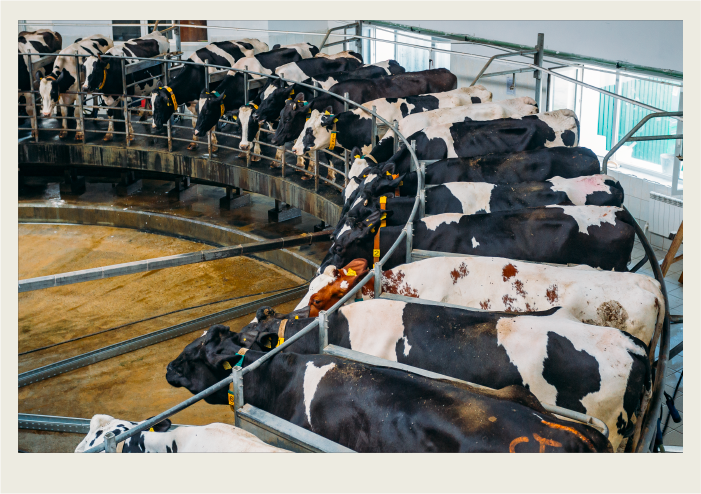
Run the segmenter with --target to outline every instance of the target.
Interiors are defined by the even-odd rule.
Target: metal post
[[[126,73],[125,70],[125,61],[123,58],[121,61],[121,70],[123,89],[123,99],[124,113],[125,131],[126,145],[128,148],[130,144],[129,135],[129,122],[130,122],[128,106],[127,95]]]
[[[552,78],[551,74],[547,74],[546,93],[546,105],[545,110],[546,112],[550,111],[551,107],[551,92]],[[576,84],[575,87],[576,89]]]
[[[579,115],[578,115],[580,127],[581,129],[582,119],[582,103],[583,87],[581,87],[579,93],[579,102],[577,108],[579,108]],[[581,71],[581,81],[584,82],[584,68],[582,68]]]
[[[33,112],[33,116],[30,121],[35,142],[39,142],[38,135],[38,118],[35,97],[33,92],[34,82],[34,76],[32,73],[32,65],[31,56],[27,56],[27,65],[29,73],[30,88],[29,99],[31,100],[31,104]]]
[[[232,369],[233,386],[234,402],[234,412],[244,406],[244,402],[243,377],[242,373],[243,369],[239,366],[237,366]]]
[[[618,128],[618,123],[620,107],[619,99],[614,98],[614,107],[612,127],[612,145],[619,141]],[[620,82],[620,75],[618,71],[616,75],[614,91],[616,94],[620,94],[621,85]]]
[[[177,52],[178,52],[182,51],[181,42],[180,30],[180,26],[176,26],[173,31],[173,35],[175,42],[175,47]],[[173,22],[176,23],[178,22]]]
[[[543,60],[544,40],[544,36],[543,32],[538,34],[537,43],[535,47],[537,52],[534,56],[534,65],[542,66]],[[535,86],[535,99],[539,110],[542,106],[542,90],[541,83],[542,77],[541,71],[537,70],[534,73],[534,78],[536,79]]]
[[[406,263],[412,262],[412,254],[413,246],[412,248],[413,238],[413,222],[408,222],[406,226],[407,235],[406,238]]]
[[[104,437],[105,449],[105,453],[116,453],[116,446],[115,435],[112,431],[105,433]]]
[[[682,145],[682,140],[678,139],[675,143],[674,161],[672,178],[671,195],[678,195],[684,192],[678,188],[678,184],[681,165],[680,156],[683,158],[682,154],[683,150]],[[683,87],[678,90],[680,90],[678,105],[678,111],[683,111]],[[683,134],[683,120],[677,122],[676,134]]]
[[[171,114],[166,124],[167,128],[167,137],[168,151],[172,153],[172,131],[171,124],[173,117]],[[164,68],[163,74],[164,78],[164,85],[168,86],[169,72],[171,63],[169,59],[165,61],[163,66]],[[153,118],[153,107],[152,110],[152,120]],[[174,108],[174,111],[177,111],[177,108]]]
[[[414,141],[413,139],[410,143],[412,150],[414,150],[414,154],[415,156],[416,143],[415,139]],[[418,171],[415,169],[415,165],[413,160],[411,160],[410,165],[410,171]]]
[[[377,299],[379,298],[381,293],[382,271],[382,263],[379,261],[373,265],[374,273],[374,298]]]
[[[349,111],[349,106],[347,101],[344,101],[344,112],[345,112]],[[345,99],[349,99],[349,93],[347,92],[345,92],[343,96],[344,96]]]
[[[284,142],[279,148],[281,151],[281,169],[282,177],[284,180],[285,176],[286,156],[286,148]]]
[[[216,123],[214,128],[207,132],[208,156],[207,160],[209,165],[211,162],[212,148],[212,132],[216,127]],[[205,91],[209,93],[210,80],[210,76],[209,72],[207,68],[205,68]]]
[[[420,162],[418,173],[420,174],[420,182],[421,186],[419,192],[419,200],[420,200],[418,213],[419,215],[419,219],[425,218],[425,205],[426,201],[425,188],[425,172],[426,166],[425,162]],[[412,140],[412,144],[416,143]]]
[[[362,36],[362,21],[358,20],[357,23],[355,31],[357,37],[356,44],[356,52],[358,53],[364,58],[362,51],[362,47],[363,39],[359,37]]]
[[[575,90],[574,97],[574,106],[573,110],[576,115],[577,111],[577,100],[579,85],[575,84],[574,87],[574,92]],[[579,80],[579,69],[577,69],[575,73],[575,79]],[[550,78],[550,74],[548,74],[548,78]]]
[[[314,163],[315,171],[315,191],[318,192],[319,184],[319,165],[318,154],[318,150],[315,150],[313,154]]]
[[[371,146],[373,150],[374,149],[376,145],[377,129],[377,123],[375,114],[376,112],[376,106],[374,105],[373,104],[372,109],[373,113],[371,117],[372,121],[372,137],[371,135],[372,141]]]
[[[319,85],[318,81],[314,80],[313,85],[315,88],[317,87],[319,87]],[[315,98],[317,97],[317,93],[316,89],[315,89],[313,91],[313,98]]]
[[[248,73],[244,71],[244,104],[248,104],[249,101],[248,96],[249,85],[248,84]],[[248,70],[248,66],[244,67],[246,71]]]
[[[394,131],[394,135],[393,154],[397,152],[399,144],[398,131],[398,121],[394,119],[394,123],[393,127]]]
[[[344,175],[345,173],[344,180],[344,187],[348,185],[349,179],[348,181],[349,169],[350,155],[350,151],[346,149],[344,149]]]
[[[78,101],[79,121],[81,126],[82,132],[82,144],[85,144],[85,137],[86,133],[85,128],[85,124],[83,112],[83,95],[81,90],[81,86],[79,86],[79,91],[82,94],[78,94]]]
[[[328,316],[327,311],[319,311],[319,353],[322,354],[324,350],[328,345]]]
[[[321,43],[318,48],[320,49],[318,50],[322,50],[327,41],[329,36],[333,29],[332,27],[332,29],[328,29]]]

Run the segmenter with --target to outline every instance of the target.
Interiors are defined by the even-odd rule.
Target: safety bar
[[[678,111],[674,112],[664,112],[652,113],[645,116],[618,142],[617,142],[605,156],[602,161],[602,173],[607,174],[607,163],[610,157],[626,142],[652,140],[679,139],[683,138],[683,134],[666,136],[650,136],[632,137],[647,121],[653,118],[672,117],[683,117],[683,111]]]
[[[517,55],[523,55],[537,53],[537,50],[526,50],[528,51],[511,52],[500,54],[495,55],[490,58],[482,68],[476,77],[470,85],[470,87],[474,86],[476,83],[482,76],[493,60]]]

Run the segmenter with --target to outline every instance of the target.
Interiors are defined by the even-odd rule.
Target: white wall
[[[594,57],[626,62],[659,68],[683,71],[683,38],[682,21],[391,21],[397,23],[496,40],[527,45],[535,45],[538,33],[544,33],[545,48]],[[467,45],[474,49],[475,45]]]

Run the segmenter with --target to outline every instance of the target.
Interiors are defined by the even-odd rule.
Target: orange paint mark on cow
[[[463,261],[457,268],[452,270],[450,274],[454,284],[456,284],[459,279],[466,277],[469,273],[468,268],[467,270],[467,266]]]
[[[503,275],[503,281],[507,281],[511,278],[515,276],[518,272],[517,268],[512,264],[507,264],[503,269],[502,273]]]
[[[534,438],[538,441],[540,445],[539,449],[539,453],[544,453],[546,446],[558,447],[562,447],[561,443],[556,441],[541,437],[537,433],[533,433]]]
[[[489,310],[490,308],[490,299],[485,300],[487,301],[480,302],[480,307],[484,310]]]
[[[546,296],[549,301],[554,304],[558,301],[558,289],[557,285],[553,284],[546,291]]]
[[[529,442],[529,438],[525,436],[521,437],[519,437],[514,439],[510,444],[509,447],[509,453],[515,453],[515,446],[521,443],[527,443]]]
[[[542,421],[543,424],[554,429],[558,429],[567,431],[575,435],[587,445],[592,451],[596,451],[596,449],[591,441],[578,431],[571,427],[553,423],[543,420]]]

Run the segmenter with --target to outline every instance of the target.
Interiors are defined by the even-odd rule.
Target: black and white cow
[[[413,249],[484,256],[490,256],[537,262],[560,264],[585,264],[591,267],[624,272],[631,257],[635,236],[634,220],[625,209],[607,206],[546,206],[548,207],[495,212],[487,214],[466,215],[455,212],[426,217],[414,223]],[[321,273],[330,265],[340,268],[354,259],[364,259],[372,264],[375,237],[380,229],[380,254],[386,253],[404,228],[397,226],[381,228],[381,216],[392,215],[391,211],[376,210],[363,220],[355,223],[350,218],[341,229],[320,268]],[[401,243],[385,265],[388,270],[403,263],[406,258],[406,243]]]
[[[108,131],[102,140],[109,141],[113,139],[114,124],[112,119],[116,109],[120,108],[122,97],[116,95],[123,94],[124,90],[122,80],[121,61],[107,57],[103,58],[99,55],[88,57],[83,64],[85,71],[85,81],[82,88],[83,92],[98,92],[103,94],[102,99],[109,108],[108,113],[109,122]],[[120,46],[111,48],[104,54],[119,57],[127,57],[150,58],[169,51],[169,40],[157,30],[147,35],[127,41]],[[149,94],[159,85],[159,81],[156,77],[161,74],[161,67],[152,67],[133,73],[126,74],[127,85],[140,81],[145,81],[127,88],[127,94],[137,96],[144,96]],[[129,65],[141,62],[141,60],[127,59],[124,64]],[[131,122],[128,122],[130,139],[134,139]]]
[[[228,424],[214,423],[204,426],[185,426],[171,429],[171,421],[166,419],[148,430],[141,432],[118,444],[118,452],[125,453],[250,453],[258,452],[267,453],[291,453],[289,451],[266,444],[254,435],[244,430]],[[116,436],[133,428],[138,423],[117,419],[109,415],[100,414],[92,416],[89,432],[76,448],[75,453],[81,453],[104,442],[104,435],[110,431]]]
[[[279,353],[243,378],[245,402],[358,452],[612,452],[610,442],[595,429],[576,423],[559,419],[544,410],[534,395],[522,386],[509,386],[493,391],[448,381],[432,379],[400,370],[370,365],[331,356]],[[238,362],[241,346],[235,343],[235,335],[226,326],[216,325],[186,347],[182,353],[168,365],[166,377],[170,384],[197,393],[230,375],[230,368]],[[251,349],[244,354],[240,365],[244,368],[262,357],[264,352]],[[228,404],[226,389],[204,398],[210,404]]]
[[[193,115],[197,115],[197,105],[201,93],[205,86],[205,68],[197,65],[186,64],[168,85],[160,87],[150,95],[153,114],[152,128],[160,131],[177,109],[180,104],[184,104]],[[256,39],[245,38],[241,40],[215,42],[199,49],[189,57],[188,61],[198,64],[211,64],[232,67],[240,59],[268,51],[268,45]],[[196,148],[197,136],[193,136],[193,142],[187,148],[191,150]],[[209,67],[208,72],[214,72],[219,69]],[[197,122],[194,117],[192,123],[194,128]],[[216,83],[211,86],[216,87]]]
[[[650,389],[650,365],[645,344],[638,339],[616,328],[584,324],[564,309],[557,308],[525,315],[499,312],[488,312],[380,299],[346,305],[328,317],[329,343],[388,360],[416,367],[495,389],[513,385],[527,386],[540,402],[560,406],[596,417],[604,421],[610,430],[609,438],[615,451],[622,439],[633,434],[635,424],[631,419],[639,410],[644,391]],[[250,325],[244,330],[277,335],[280,327],[284,326],[282,335],[286,341],[314,320],[309,318],[283,320],[272,318]],[[288,352],[311,354],[318,352],[318,331],[302,337],[289,347]],[[242,344],[243,331],[232,338]]]
[[[513,313],[525,313],[561,307],[586,324],[613,327],[629,333],[649,346],[655,333],[661,330],[665,314],[664,300],[659,282],[646,275],[598,270],[584,266],[570,267],[554,266],[493,257],[440,256],[407,263],[382,272],[381,292],[474,308]],[[358,284],[369,271],[367,260],[357,259],[340,269],[330,267],[310,282],[309,291],[295,309],[300,315],[306,307],[309,311],[302,317],[316,317],[321,310],[328,310]],[[370,281],[356,296],[357,300],[368,300],[374,298],[374,281]]]
[[[615,178],[605,175],[595,175],[571,179],[555,177],[545,182],[529,182],[507,185],[490,184],[485,182],[451,182],[426,189],[425,214],[432,215],[447,213],[482,214],[500,211],[508,211],[552,205],[566,205],[583,206],[588,205],[621,207],[624,196],[623,189]],[[373,211],[379,209],[381,200],[386,202],[386,210],[394,212],[387,220],[387,226],[405,225],[408,220],[415,201],[415,197],[395,197],[394,190],[377,196],[370,187],[363,190],[349,209],[347,215],[362,219],[366,216],[362,210]]]
[[[67,92],[79,93],[81,84],[81,72],[79,68],[85,59],[78,57],[61,55],[82,55],[86,57],[102,54],[113,47],[113,41],[102,35],[93,35],[79,40],[60,51],[54,63],[52,71],[49,75],[40,79],[39,89],[42,100],[42,113],[43,117],[49,117],[57,105],[59,105],[62,117],[62,130],[59,134],[59,138],[65,138],[68,133],[68,121],[66,117],[72,116],[73,112],[71,107],[79,96],[75,94],[66,94]],[[83,129],[78,119],[75,140],[82,140]],[[41,78],[38,72],[35,77]]]
[[[62,38],[59,33],[46,29],[43,29],[31,32],[20,32],[18,36],[18,53],[27,56],[18,56],[18,91],[32,91],[35,87],[33,83],[34,75],[38,72],[42,78],[46,75],[48,65],[53,66],[56,57],[49,57],[39,64],[38,59],[49,54],[59,52],[62,47]],[[28,105],[31,100],[29,93],[20,93],[18,97],[19,105]],[[19,106],[19,115],[34,116],[32,106]],[[29,61],[32,61],[32,74],[29,73]],[[20,120],[20,125],[24,124],[24,120]]]
[[[343,71],[352,71],[362,66],[362,62],[354,58],[340,57],[338,58],[311,58],[285,64],[276,68],[274,73],[280,77],[298,82],[301,82],[316,76],[329,73]]]
[[[350,100],[360,104],[382,97],[403,97],[429,93],[449,91],[457,88],[457,77],[446,69],[433,69],[417,72],[406,73],[366,80],[350,80],[334,85],[329,91],[342,96],[348,92]],[[313,110],[324,111],[330,106],[333,114],[341,113],[344,109],[343,102],[330,95],[321,95],[306,103],[304,93],[300,93],[291,101],[287,102],[280,115],[280,122],[271,143],[278,145],[294,140],[301,133],[307,117]]]
[[[203,135],[214,127],[225,112],[233,112],[238,116],[238,110],[244,105],[248,105],[250,100],[255,107],[260,99],[256,90],[250,90],[248,95],[249,101],[245,101],[244,74],[233,70],[228,72],[226,77],[221,81],[214,92],[202,91],[197,107],[197,121],[194,132],[195,136]],[[268,52],[258,54],[252,57],[241,58],[233,65],[232,69],[247,70],[271,75],[276,68],[294,61],[299,61],[312,56],[316,47],[307,43],[300,43],[274,49]],[[262,76],[249,73],[248,80],[254,80],[262,78]],[[248,150],[248,145],[240,146],[241,150]],[[241,128],[245,126],[240,117]],[[260,153],[259,149],[255,152]]]
[[[416,140],[416,157],[421,160],[438,160],[448,158],[459,158],[473,157],[495,153],[507,153],[538,149],[544,147],[571,147],[579,145],[579,123],[575,113],[567,109],[525,116],[519,119],[509,118],[483,122],[477,121],[467,121],[459,123],[434,125],[405,137],[410,142]],[[394,154],[393,140],[387,139],[382,142],[369,153],[365,155],[365,165],[370,160],[375,163],[390,161],[396,164],[396,173],[402,174],[408,172],[411,166],[411,155],[407,147],[402,144]]]
[[[301,91],[310,91],[309,89],[297,84],[289,85],[285,82],[278,79],[271,79],[261,91],[261,101],[259,107],[254,113],[254,117],[262,123],[275,121],[279,118],[286,101]],[[317,84],[323,89],[328,90],[334,85],[349,79],[370,79],[406,72],[394,59],[384,62],[364,66],[351,71],[336,72],[327,74],[320,74],[299,82],[311,85]],[[381,65],[387,62],[387,68]]]
[[[332,134],[336,135],[336,142],[345,149],[360,148],[363,154],[371,152],[374,144],[372,140],[372,116],[359,108],[333,115],[330,107],[324,112],[313,110],[297,140],[292,149],[295,154],[300,155],[304,153],[328,147]],[[517,118],[538,113],[533,98],[523,97],[495,102],[491,102],[424,111],[410,114],[398,121],[399,131],[402,135],[411,135],[430,126],[467,121],[488,121],[506,118]],[[396,115],[397,106],[388,102],[388,98],[376,100],[384,103],[382,107],[396,110],[385,112]],[[380,141],[385,146],[387,138],[394,144],[394,131],[390,129]],[[362,104],[371,109],[375,102]],[[379,115],[391,122],[384,114],[378,111]]]

